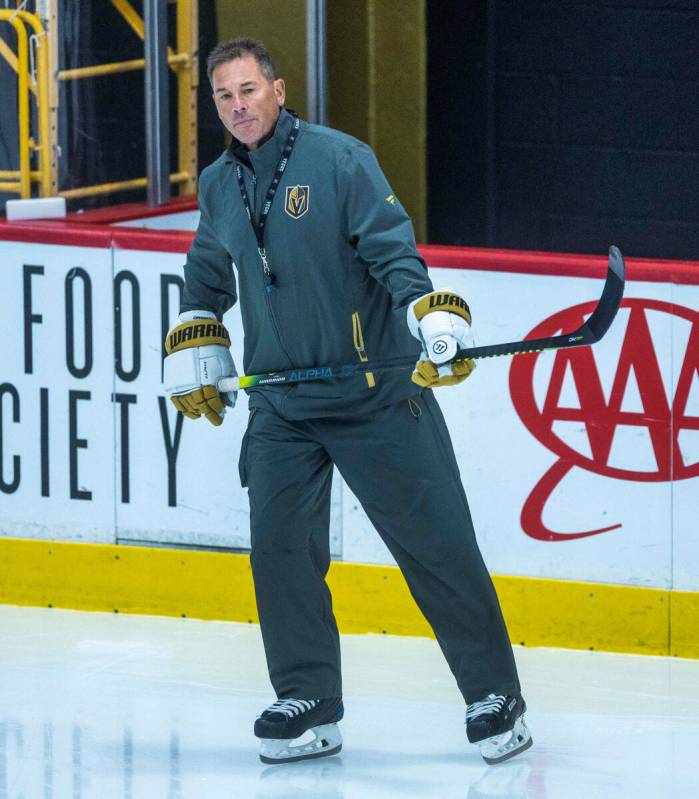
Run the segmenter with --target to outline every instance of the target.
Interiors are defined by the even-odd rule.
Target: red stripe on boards
[[[103,224],[88,224],[65,220],[41,220],[14,222],[0,219],[0,240],[85,247],[94,247],[159,252],[187,253],[195,234],[191,231],[159,230],[145,228],[115,227]],[[607,260],[606,256],[488,249],[424,244],[417,248],[430,267],[563,276],[605,278]],[[630,258],[625,258],[627,280],[699,285],[699,262]],[[184,210],[184,200],[178,210]]]

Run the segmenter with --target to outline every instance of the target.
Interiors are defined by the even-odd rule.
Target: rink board
[[[71,608],[80,610],[147,614],[258,623],[249,558],[242,554],[174,549],[53,542],[6,538],[0,541],[0,573],[13,576],[0,584],[0,604]],[[494,581],[513,643],[529,646],[548,646],[699,658],[699,595],[695,593],[626,586],[496,575]],[[400,571],[395,567],[333,561],[328,578],[339,629],[343,633],[370,633],[434,637],[414,603]]]
[[[567,605],[551,586],[558,580],[570,596],[574,585],[594,583],[595,608],[610,607],[647,619],[655,633],[632,632],[640,651],[668,651],[671,595],[674,629],[686,629],[688,639],[698,627],[691,593],[699,590],[699,472],[699,265],[630,260],[624,306],[606,338],[592,349],[482,361],[466,384],[437,394],[448,421],[486,564],[495,573],[511,627],[522,589],[547,613]],[[0,225],[0,334],[15,345],[4,352],[0,377],[0,535],[15,539],[103,544],[130,543],[247,551],[249,544],[247,495],[238,482],[237,455],[247,418],[244,396],[221,428],[181,422],[162,394],[162,337],[177,313],[182,280],[182,262],[192,234],[57,223]],[[539,328],[547,336],[578,325],[601,292],[605,258],[424,247],[434,285],[451,287],[469,297],[478,344],[515,340]],[[332,550],[339,570],[374,564],[393,574],[393,560],[344,482],[336,475],[332,506]],[[614,593],[617,586],[635,588],[633,603],[647,591],[646,611],[632,610],[615,593],[602,602],[600,584]],[[242,329],[235,309],[226,316],[237,364],[242,363]],[[543,625],[544,644],[557,640],[561,625]],[[595,646],[592,629],[581,644],[571,631],[568,646]],[[425,633],[420,619],[406,623],[406,632]],[[211,617],[192,600],[185,614]],[[12,602],[12,579],[3,579],[4,601]],[[386,602],[378,595],[366,625]],[[532,623],[526,634],[513,632],[513,639],[535,637]],[[360,606],[357,587],[347,607]],[[198,466],[207,463],[205,480]]]

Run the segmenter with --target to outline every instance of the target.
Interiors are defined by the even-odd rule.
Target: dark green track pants
[[[432,628],[466,701],[475,702],[489,693],[517,695],[520,691],[513,655],[495,591],[480,554],[451,442],[441,411],[430,390],[416,397],[378,410],[371,418],[335,417],[291,422],[266,409],[253,409],[241,450],[240,466],[241,482],[249,488],[251,519],[251,561],[262,634],[271,681],[278,698],[322,698],[342,695],[339,636],[332,610],[331,595],[324,579],[330,564],[328,527],[333,462],[358,499],[404,574],[412,594]]]

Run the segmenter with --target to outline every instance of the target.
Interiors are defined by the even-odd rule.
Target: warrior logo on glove
[[[435,291],[417,300],[411,307],[418,322],[420,321],[428,314],[435,311],[444,311],[456,314],[462,317],[470,326],[472,323],[472,319],[469,307],[465,300],[458,295],[450,291]]]
[[[166,351],[168,355],[184,348],[218,344],[229,348],[231,344],[229,334],[224,325],[220,323],[204,323],[200,320],[193,320],[179,325],[168,334],[166,345]]]

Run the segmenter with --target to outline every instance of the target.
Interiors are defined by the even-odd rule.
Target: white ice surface
[[[558,650],[515,648],[535,744],[528,753],[498,766],[486,767],[476,749],[465,744],[462,703],[435,641],[385,636],[343,636],[346,719],[341,724],[345,744],[340,756],[290,765],[265,766],[258,761],[258,743],[251,733],[254,717],[274,699],[268,686],[259,628],[251,625],[0,606],[0,799],[160,799],[342,799],[395,797],[585,799],[692,799],[699,796],[696,756],[699,751],[699,661]]]

